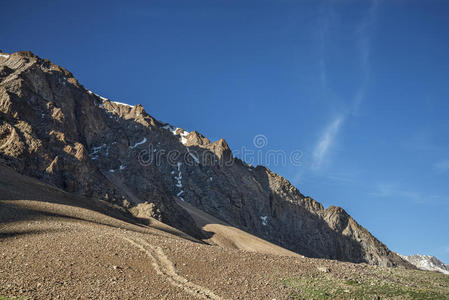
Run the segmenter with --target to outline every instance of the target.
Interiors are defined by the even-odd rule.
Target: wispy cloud
[[[344,119],[341,115],[336,118],[326,127],[314,149],[313,154],[313,158],[312,169],[319,169],[321,166],[329,150],[332,146],[341,126]]]
[[[360,59],[361,81],[356,91],[352,104],[351,110],[350,114],[356,114],[358,110],[366,95],[366,91],[369,85],[369,81],[371,76],[371,64],[370,60],[371,52],[371,43],[372,45],[371,37],[372,27],[374,26],[377,16],[377,12],[379,4],[378,0],[373,0],[368,11],[367,15],[360,24],[356,31],[356,41],[357,45],[360,55]]]
[[[400,185],[396,183],[380,183],[375,186],[375,190],[369,194],[372,196],[382,198],[396,198],[410,201],[411,203],[424,204],[434,204],[441,205],[443,201],[440,201],[442,197],[438,195],[427,193],[429,194],[424,194],[411,189],[405,188]]]
[[[354,96],[338,116],[330,121],[319,138],[317,143],[313,151],[313,156],[312,169],[316,170],[320,169],[337,137],[339,131],[346,118],[351,115],[355,115],[357,112],[366,95],[366,91],[369,84],[371,69],[370,59],[371,39],[371,31],[376,18],[378,6],[378,0],[373,0],[367,13],[355,30],[356,40],[356,44],[360,57],[360,62],[361,82],[354,92]],[[328,57],[326,52],[330,29],[335,16],[331,5],[325,4],[322,8],[322,19],[319,34],[319,67],[321,87],[324,92],[324,98],[338,98],[338,93],[332,90],[328,84],[328,75],[327,61]]]
[[[373,28],[376,22],[379,4],[379,0],[372,0],[366,14],[355,28],[354,32],[355,36],[355,47],[360,55],[358,55],[360,74],[360,81],[346,110],[346,114],[357,114],[359,107],[365,98],[371,75],[371,64],[370,59],[371,55],[372,35]],[[325,2],[321,8],[321,13],[322,17],[320,23],[318,34],[319,42],[318,52],[319,56],[318,64],[321,87],[327,99],[331,96],[338,98],[338,91],[334,91],[328,84],[329,79],[328,68],[327,64],[329,59],[327,50],[329,41],[331,37],[331,28],[339,25],[334,23],[339,20],[335,12],[332,8],[332,4]]]
[[[449,159],[448,159],[437,162],[437,163],[434,164],[434,169],[441,173],[449,171]]]

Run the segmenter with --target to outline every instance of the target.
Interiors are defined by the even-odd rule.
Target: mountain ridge
[[[415,298],[448,299],[449,277],[441,273],[399,268],[387,268],[322,259],[307,258],[275,247],[262,240],[254,243],[254,238],[219,221],[206,225],[205,229],[219,233],[211,238],[220,240],[215,245],[204,243],[151,218],[146,221],[134,218],[123,208],[108,202],[69,193],[31,177],[20,174],[11,168],[0,165],[0,239],[2,247],[0,258],[0,295],[15,299],[19,298],[42,299],[76,299],[80,298],[109,299],[127,298],[138,299],[209,299],[214,296],[226,299],[290,299],[294,297],[308,299],[324,294],[333,299],[359,298],[406,299]]]
[[[179,199],[227,223],[287,249],[306,256],[366,263],[383,266],[401,266],[409,268],[413,266],[391,251],[351,217],[342,208],[331,206],[326,209],[318,202],[301,194],[299,190],[284,178],[262,166],[252,167],[235,157],[224,139],[212,142],[196,131],[188,132],[157,120],[149,115],[141,105],[132,106],[111,101],[86,89],[65,69],[26,51],[0,55],[0,109],[2,123],[0,127],[0,157],[3,162],[23,174],[37,178],[67,191],[101,199],[129,208],[148,201],[148,214],[197,238],[204,238],[206,232],[196,227],[191,215],[175,203]],[[179,155],[175,158],[169,156],[174,153]]]
[[[444,263],[434,256],[428,255],[427,255],[416,254],[407,256],[403,255],[400,255],[401,257],[417,267],[418,269],[423,270],[430,271],[434,271],[449,275],[449,265],[448,265]]]

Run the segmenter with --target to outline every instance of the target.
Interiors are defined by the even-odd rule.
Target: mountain
[[[69,71],[28,51],[0,55],[0,163],[12,168],[21,174],[32,177],[70,193],[90,198],[100,199],[127,209],[136,216],[154,218],[201,240],[213,238],[215,232],[206,230],[206,226],[221,222],[291,251],[305,256],[384,266],[415,267],[392,252],[358,223],[341,208],[332,206],[326,209],[318,202],[302,193],[287,180],[262,166],[253,167],[235,157],[224,139],[212,142],[197,131],[189,132],[158,120],[149,115],[141,105],[132,106],[106,99],[84,88]],[[193,209],[197,209],[213,218],[201,218]],[[223,233],[223,227],[208,226]],[[225,243],[231,247],[233,242]]]
[[[136,218],[124,208],[106,201],[85,197],[67,192],[34,178],[20,174],[11,168],[0,165],[0,299],[231,299],[429,299],[449,299],[449,276],[440,273],[402,268],[388,268],[323,259],[302,257],[260,239],[220,221],[197,209],[194,218],[213,223],[205,225],[205,230],[216,232],[207,241],[216,240],[218,245],[203,242],[152,218]]]
[[[444,274],[449,274],[449,265],[445,264],[433,256],[416,254],[414,255],[407,256],[399,255],[405,260],[406,260],[418,268],[418,269],[430,271],[435,271],[440,272]]]

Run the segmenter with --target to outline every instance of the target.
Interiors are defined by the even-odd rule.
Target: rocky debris
[[[27,188],[10,190],[5,194],[0,194],[0,237],[2,248],[0,255],[0,294],[9,298],[44,299],[200,299],[290,299],[316,299],[317,295],[332,299],[429,299],[448,299],[449,277],[440,273],[396,268],[386,268],[321,259],[304,258],[256,253],[208,245],[177,236],[173,229],[166,226],[162,230],[146,226],[138,225],[109,216],[109,212],[104,210],[83,209],[81,205],[89,205],[89,199],[67,193],[28,177],[23,183],[28,183]],[[0,173],[0,184],[11,183],[11,180]],[[42,197],[40,201],[12,199],[30,199],[29,196]],[[318,266],[329,271],[325,272],[319,271]],[[12,183],[15,188],[17,180]]]
[[[261,166],[254,168],[233,156],[228,144],[222,139],[212,143],[206,137],[195,131],[190,132],[158,121],[149,115],[140,104],[134,106],[113,101],[97,95],[83,87],[69,71],[29,52],[18,52],[0,60],[0,160],[21,173],[32,176],[70,192],[105,200],[126,207],[135,207],[134,212],[154,217],[196,237],[202,237],[202,233],[196,226],[190,215],[175,202],[176,198],[185,201],[231,225],[295,252],[311,257],[327,258],[385,266],[413,266],[392,252],[349,216],[343,209],[332,207],[325,210],[321,204],[309,197],[304,196],[284,178]]]
[[[140,203],[130,209],[130,212],[135,216],[139,218],[151,218],[160,219],[161,212],[160,211],[154,203],[150,203],[146,202],[144,203]]]
[[[330,269],[326,267],[322,266],[319,266],[317,267],[318,271],[325,273],[331,272],[330,271]]]

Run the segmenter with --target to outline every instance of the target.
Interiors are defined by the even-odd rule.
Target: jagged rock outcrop
[[[434,271],[449,275],[449,265],[446,264],[441,261],[437,258],[433,256],[427,255],[413,254],[415,255],[406,256],[400,255],[403,259],[409,262],[418,268],[418,269],[430,271]]]
[[[196,236],[201,236],[200,231],[196,228],[186,212],[177,205],[152,166],[141,168],[136,158],[137,146],[133,147],[147,131],[157,125],[157,121],[147,115],[142,106],[130,107],[102,99],[82,87],[70,72],[46,60],[41,59],[29,52],[18,52],[13,54],[0,56],[0,68],[7,71],[0,78],[0,154],[3,162],[13,167],[21,173],[35,177],[74,193],[102,199],[128,207],[133,204],[150,200],[158,212],[153,214],[165,222]]]
[[[392,252],[355,221],[342,208],[332,207],[324,209],[322,205],[311,198],[303,195],[284,178],[261,166],[253,167],[234,157],[227,143],[223,139],[212,143],[197,131],[189,132],[158,121],[149,115],[141,105],[132,106],[108,100],[87,90],[66,70],[28,52],[18,52],[10,55],[2,54],[0,58],[0,159],[20,172],[40,179],[74,193],[107,200],[146,215],[156,217],[169,224],[196,236],[202,235],[189,216],[174,200],[179,198],[230,224],[303,255],[388,266],[400,266],[411,267],[411,265]]]

